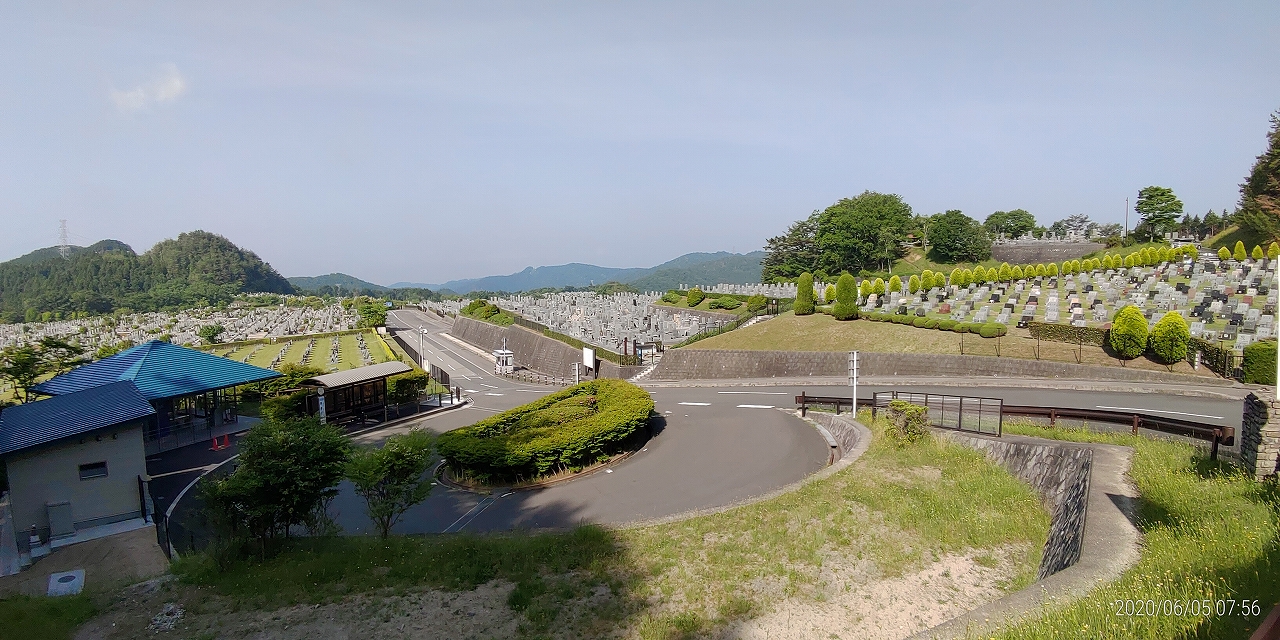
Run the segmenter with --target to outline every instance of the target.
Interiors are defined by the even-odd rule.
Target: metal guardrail
[[[859,398],[858,405],[872,408],[873,413],[887,405],[890,399],[901,399],[930,408],[931,421],[937,426],[1000,436],[1002,432],[1002,422],[1005,415],[1049,418],[1050,426],[1056,426],[1058,419],[1082,419],[1130,426],[1135,436],[1142,429],[1208,441],[1211,445],[1210,459],[1216,459],[1219,446],[1233,446],[1235,442],[1235,427],[1212,425],[1174,418],[1158,417],[1132,411],[1081,409],[1002,404],[1000,399],[976,398],[895,392],[875,393],[871,400]],[[842,407],[850,410],[853,401],[850,397],[812,396],[803,393],[794,398],[803,416],[811,405],[834,406],[838,415]],[[965,425],[963,412],[964,400],[979,401],[977,429],[938,424],[947,421],[953,411],[955,416],[951,424]],[[999,403],[999,421],[994,434],[990,433],[990,405],[993,401]],[[948,404],[946,399],[962,400],[959,404]]]
[[[891,391],[873,393],[873,410],[887,408],[892,401],[899,400],[926,407],[931,426],[1001,437],[1003,422],[1003,400],[996,398],[973,397]]]

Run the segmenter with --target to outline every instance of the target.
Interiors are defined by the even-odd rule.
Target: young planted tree
[[[836,302],[832,310],[832,315],[838,320],[852,320],[858,318],[857,299],[857,290],[854,276],[844,272],[836,282]]]
[[[408,433],[389,437],[382,448],[361,449],[354,452],[346,466],[347,478],[353,483],[356,493],[366,501],[366,514],[374,523],[383,539],[387,538],[392,528],[409,509],[425,500],[431,491],[431,477],[427,472],[432,459],[433,437],[423,429],[412,429]]]
[[[901,278],[897,275],[892,275],[888,282],[888,292],[894,292],[901,293]]]
[[[1237,261],[1242,261],[1246,259],[1247,255],[1245,247],[1242,241],[1238,240],[1232,251],[1232,257]]]
[[[835,284],[828,284],[824,292],[824,296],[823,297],[825,304],[833,304],[837,295],[837,290]]]
[[[1059,267],[1057,263],[1049,263],[1046,268],[1046,274],[1050,277],[1054,277],[1058,276],[1060,272]]]
[[[963,270],[956,266],[950,273],[949,283],[954,286],[963,286],[968,283],[963,283]]]
[[[1220,260],[1224,261],[1228,260],[1232,258],[1232,252],[1224,246],[1218,250],[1217,254]]]
[[[1165,364],[1170,365],[1184,360],[1187,356],[1190,333],[1188,325],[1181,315],[1173,311],[1169,311],[1152,328],[1149,343],[1150,350],[1157,359]]]
[[[1273,260],[1280,256],[1280,244],[1273,242],[1269,245],[1266,254],[1266,258]]]
[[[797,281],[797,296],[794,305],[794,311],[795,315],[811,315],[814,311],[814,294],[813,275],[808,272],[804,272],[799,277]]]
[[[876,278],[873,283],[872,292],[879,296],[885,295],[886,291],[886,286],[885,281],[881,278]],[[839,292],[837,292],[837,298],[839,298]]]
[[[1128,305],[1116,312],[1108,336],[1108,342],[1113,351],[1123,360],[1133,359],[1139,356],[1146,350],[1148,339],[1147,320],[1136,306]]]
[[[216,344],[219,336],[226,330],[221,324],[204,325],[197,331],[197,335],[204,340],[206,344]]]
[[[914,294],[919,292],[921,288],[921,277],[913,273],[908,280],[908,289],[909,293]]]
[[[1264,257],[1264,253],[1260,245],[1254,245],[1256,246],[1252,249],[1250,257],[1254,260],[1260,260]]]

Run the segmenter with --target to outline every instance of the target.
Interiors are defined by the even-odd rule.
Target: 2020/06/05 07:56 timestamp
[[[1112,602],[1112,609],[1115,616],[1126,617],[1186,616],[1199,617],[1216,616],[1220,617],[1235,616],[1253,617],[1263,614],[1263,608],[1258,600],[1216,599],[1183,600],[1127,599],[1117,599]]]

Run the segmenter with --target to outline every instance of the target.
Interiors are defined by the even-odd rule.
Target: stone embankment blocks
[[[1263,401],[1252,393],[1245,398],[1240,443],[1240,456],[1242,464],[1253,473],[1257,481],[1280,472],[1280,401]]]
[[[505,340],[506,348],[513,351],[516,365],[548,375],[571,379],[574,374],[574,363],[582,363],[582,350],[517,325],[503,327],[459,315],[455,320],[449,334],[488,352],[502,348]],[[642,371],[643,367],[623,367],[611,362],[599,360],[599,377],[626,379]]]

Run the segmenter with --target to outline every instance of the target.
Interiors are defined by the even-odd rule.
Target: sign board
[[[326,424],[326,418],[325,395],[321,392],[318,396],[318,416],[321,424]]]
[[[595,357],[593,348],[584,346],[583,349],[583,363],[586,368],[591,369],[595,369]]]

